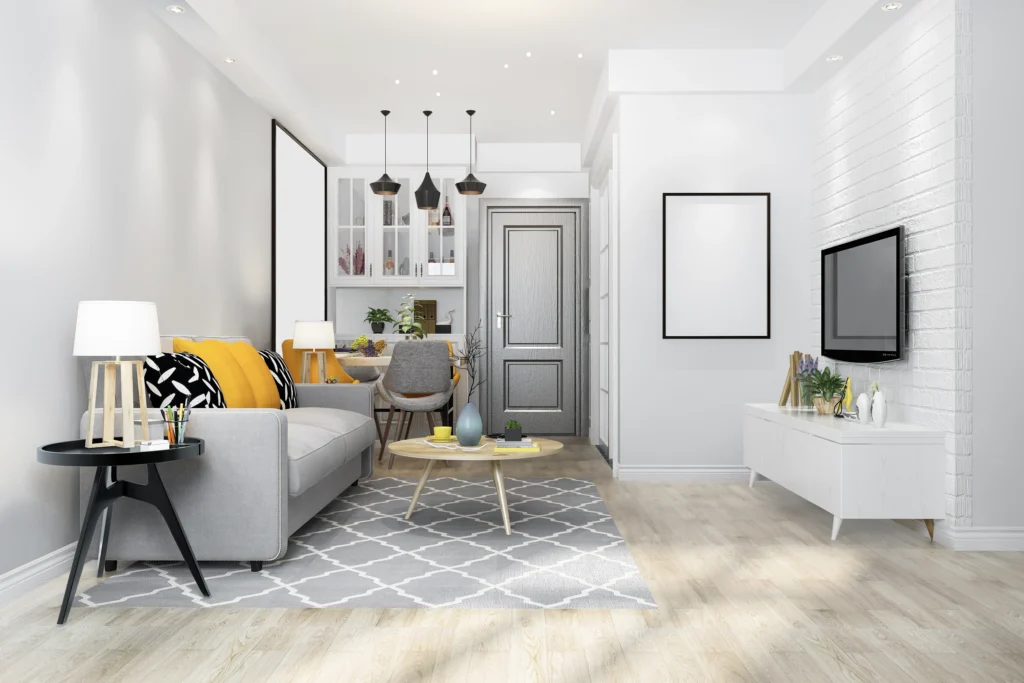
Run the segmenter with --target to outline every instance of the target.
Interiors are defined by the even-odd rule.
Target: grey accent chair
[[[391,406],[381,444],[379,459],[383,458],[396,409],[400,412],[397,439],[407,438],[415,413],[424,413],[430,429],[434,428],[433,412],[440,410],[446,405],[454,390],[449,349],[447,343],[442,341],[412,341],[396,343],[390,364],[386,373],[377,380],[376,389]],[[391,453],[387,468],[392,469],[395,455]]]

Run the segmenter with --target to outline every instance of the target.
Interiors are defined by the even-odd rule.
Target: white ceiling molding
[[[785,85],[783,55],[781,50],[762,49],[758,50],[610,50],[608,55],[607,80],[609,92],[621,94],[634,93],[701,93],[782,91]]]
[[[840,67],[836,62],[827,62],[826,58],[832,55],[841,55],[847,62],[859,53],[903,16],[907,14],[920,0],[902,0],[903,7],[899,11],[887,12],[880,10],[885,3],[879,0],[827,0],[784,48],[784,57],[786,80],[785,86],[788,91],[809,92],[814,91],[832,77]]]
[[[581,152],[579,143],[480,143],[477,167],[479,172],[496,173],[545,172],[563,173],[568,172],[579,172],[581,168]]]
[[[471,145],[468,134],[432,134],[429,140],[429,161],[432,166],[449,165],[468,166],[470,150],[476,151],[475,134]],[[387,137],[387,161],[389,166],[410,165],[417,166],[426,165],[426,134],[395,134],[389,133]],[[384,139],[382,134],[350,134],[345,136],[345,163],[349,165],[378,165],[383,166],[384,156]]]

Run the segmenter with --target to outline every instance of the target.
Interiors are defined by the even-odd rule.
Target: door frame
[[[568,198],[563,199],[497,199],[480,201],[479,214],[481,257],[479,275],[480,294],[479,303],[479,319],[489,323],[481,328],[487,351],[481,370],[491,377],[492,347],[491,321],[494,315],[491,294],[491,262],[492,250],[491,216],[495,213],[550,213],[553,209],[568,210],[576,214],[578,230],[575,253],[576,279],[574,284],[576,340],[576,397],[575,436],[589,435],[590,413],[590,353],[589,296],[590,280],[589,245],[590,239],[589,198]],[[479,390],[480,410],[485,433],[498,431],[490,422],[492,396],[487,382]]]

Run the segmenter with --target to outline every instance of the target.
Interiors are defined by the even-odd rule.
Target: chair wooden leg
[[[403,439],[409,439],[411,429],[415,414],[414,412],[408,412],[409,417],[407,422],[405,431]]]
[[[380,442],[383,443],[383,438],[380,420],[376,408],[372,408],[371,410],[376,432],[377,437]]]
[[[400,410],[397,435],[396,440],[401,440],[406,437],[402,433],[408,434],[406,426],[407,421],[411,421],[411,415],[408,411]],[[390,455],[388,463],[388,470],[392,469],[395,457],[393,451]]]
[[[429,429],[432,435],[435,428],[435,422],[433,416],[431,412],[426,412],[425,414]]]
[[[387,441],[389,436],[393,418],[395,413],[395,407],[391,406],[389,411],[385,429],[381,442],[381,447],[378,458],[380,462],[383,458],[384,453],[387,449]]]

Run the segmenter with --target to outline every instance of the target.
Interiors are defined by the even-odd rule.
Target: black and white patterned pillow
[[[293,378],[281,355],[273,350],[261,350],[260,354],[263,358],[274,380],[278,390],[281,409],[298,408]]]
[[[144,364],[144,378],[150,407],[161,407],[174,406],[184,403],[189,408],[227,408],[226,404],[219,384],[209,367],[199,356],[189,353],[164,353],[147,357]]]

